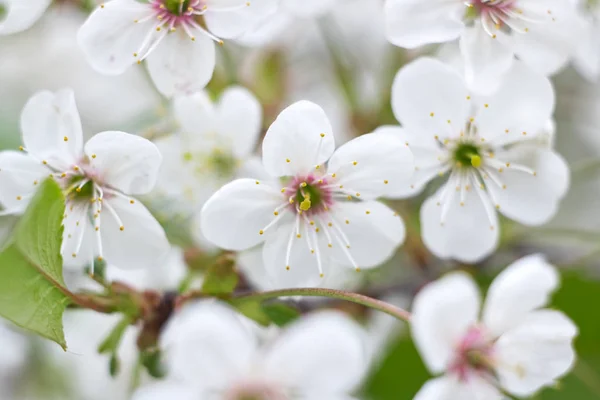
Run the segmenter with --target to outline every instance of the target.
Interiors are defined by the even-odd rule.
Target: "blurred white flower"
[[[556,212],[560,199],[566,194],[569,183],[569,168],[560,156],[538,140],[537,136],[544,131],[554,109],[554,93],[548,79],[529,70],[522,64],[515,64],[504,86],[494,95],[487,97],[472,96],[466,88],[465,82],[457,72],[436,60],[424,58],[410,64],[398,72],[392,91],[392,104],[395,115],[404,127],[381,127],[376,134],[400,136],[408,142],[415,156],[416,174],[394,195],[404,197],[418,194],[430,180],[450,172],[447,182],[432,196],[427,199],[421,209],[422,236],[426,246],[440,258],[453,258],[466,262],[475,262],[492,253],[497,246],[499,234],[497,211],[525,225],[540,225],[548,221]]]
[[[264,343],[260,343],[259,336],[252,326],[243,323],[238,313],[223,305],[208,301],[188,305],[171,320],[161,339],[161,346],[164,350],[171,380],[141,388],[134,396],[133,400],[164,400],[174,398],[182,400],[203,399],[215,399],[240,400],[248,398],[288,399],[291,395],[307,399],[350,400],[349,394],[360,384],[366,373],[368,361],[365,346],[365,334],[361,327],[342,313],[331,311],[320,312],[307,316],[288,326],[279,335]]]
[[[164,158],[157,185],[158,191],[185,204],[194,214],[193,233],[199,244],[206,242],[200,231],[200,209],[204,204],[220,187],[234,179],[246,176],[256,176],[255,170],[261,167],[259,158],[253,155],[261,131],[262,121],[262,111],[260,103],[249,91],[241,87],[231,87],[224,91],[218,102],[212,103],[207,93],[199,92],[191,96],[177,98],[174,102],[174,112],[176,121],[180,126],[180,132],[160,139],[155,142]]]
[[[66,265],[79,267],[92,263],[95,255],[101,259],[105,256],[110,263],[121,268],[140,268],[159,262],[169,248],[163,229],[143,205],[130,196],[148,193],[154,186],[162,158],[156,146],[145,139],[122,132],[103,132],[96,135],[84,145],[80,121],[73,92],[66,89],[56,92],[40,92],[32,97],[23,109],[21,120],[24,153],[10,151],[0,152],[0,202],[6,209],[3,213],[19,214],[24,211],[29,200],[34,194],[39,183],[50,175],[62,185],[67,197],[66,205],[64,238],[61,251]]]
[[[414,302],[411,324],[413,339],[429,370],[435,374],[445,373],[443,377],[428,381],[416,396],[414,400],[473,400],[477,399],[498,400],[506,398],[501,391],[520,397],[527,397],[544,387],[552,385],[574,365],[575,355],[572,342],[579,330],[562,312],[541,308],[548,304],[550,294],[559,286],[559,276],[556,270],[539,255],[533,255],[521,259],[512,264],[496,278],[491,286],[480,318],[480,294],[474,281],[465,273],[452,273],[425,287],[417,295]]]
[[[294,104],[283,111],[269,129],[263,142],[263,165],[272,178],[264,180],[240,179],[227,184],[208,200],[201,213],[201,228],[205,237],[219,247],[231,250],[245,250],[264,242],[263,259],[269,276],[280,285],[287,286],[317,285],[327,269],[338,265],[369,268],[377,266],[389,258],[404,239],[405,230],[403,222],[396,212],[374,199],[395,191],[413,172],[414,167],[412,153],[399,138],[380,135],[364,135],[345,144],[336,151],[331,126],[323,110],[314,103],[303,101]]]
[[[462,53],[465,59],[466,77],[468,84],[479,92],[491,93],[498,87],[503,77],[509,70],[516,56],[537,72],[547,75],[553,74],[565,65],[573,54],[578,37],[579,24],[573,4],[567,0],[548,0],[544,1],[530,0],[437,0],[433,2],[424,2],[420,0],[387,0],[386,5],[388,39],[397,46],[408,48],[414,48],[431,43],[441,43],[459,39]]]
[[[0,0],[0,36],[12,34],[23,31],[29,28],[41,17],[48,7],[52,0],[30,0],[26,1],[18,0]]]
[[[570,0],[576,2],[580,16],[579,24],[582,26],[582,32],[576,43],[577,49],[574,58],[574,65],[580,74],[590,81],[597,81],[600,76],[600,2],[593,0]]]
[[[101,73],[112,75],[122,74],[132,65],[147,59],[149,73],[157,88],[163,95],[170,97],[179,94],[190,94],[202,89],[211,79],[215,65],[215,42],[223,44],[221,38],[229,39],[239,36],[255,24],[259,16],[270,11],[274,0],[150,0],[146,2],[140,2],[133,0],[113,0],[100,5],[91,15],[78,32],[78,40],[91,65]],[[202,16],[207,28],[196,22],[198,16]]]

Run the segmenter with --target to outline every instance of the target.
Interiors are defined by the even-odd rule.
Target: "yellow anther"
[[[361,269],[357,267],[355,270],[357,272],[361,272]]]
[[[278,214],[280,213],[276,211],[275,210],[273,214],[276,216],[280,215]]]
[[[97,157],[96,154],[92,154],[91,158],[92,157],[94,159]]]
[[[307,195],[300,205],[300,209],[303,211],[308,211],[311,207],[311,203],[310,196]]]
[[[286,158],[286,162],[289,163],[292,161],[288,158]]]
[[[36,185],[39,183],[37,180],[34,180],[33,184]]]
[[[320,134],[321,138],[325,137],[325,135],[326,134],[322,133]]]
[[[19,201],[22,200],[22,196],[17,196],[16,199],[17,200]]]
[[[305,182],[303,182],[299,185],[304,188],[305,187],[307,186],[307,183]]]
[[[264,233],[263,229],[262,231],[261,229],[259,232],[260,235],[263,235]]]
[[[366,214],[369,215],[370,213],[370,211],[368,210],[366,210]]]
[[[286,189],[284,188],[282,188],[281,191],[281,193],[285,193]]]
[[[302,236],[301,235],[301,234],[298,233],[296,236],[299,240]]]
[[[119,230],[120,228],[120,231],[124,231],[125,227],[124,226],[120,226]]]
[[[345,220],[346,225],[347,224],[350,224],[350,221],[349,220]]]
[[[64,136],[63,141],[66,142],[69,140],[67,136]]]
[[[384,180],[384,184],[388,184],[390,182],[388,180]]]
[[[357,161],[354,161],[353,164],[355,167],[357,165]]]
[[[77,254],[76,253],[72,253],[72,257],[75,258],[77,257]]]
[[[130,204],[134,204],[136,202],[133,200],[134,199],[130,200]]]
[[[322,272],[320,275],[320,278],[323,278],[324,276],[324,275]]]
[[[311,226],[314,226],[315,222],[312,220],[309,222]]]
[[[24,151],[24,147],[23,146],[19,146],[19,150],[22,151]]]
[[[255,181],[255,184],[258,185],[261,183],[259,181]]]
[[[286,267],[286,270],[290,271],[288,270],[290,270],[290,266],[288,264]]]
[[[473,155],[472,157],[471,155],[471,165],[476,168],[478,168],[481,166],[482,162],[481,157],[477,155]]]
[[[332,178],[335,178],[336,177],[336,173],[332,173],[331,177],[332,175]]]
[[[347,198],[347,200],[352,200],[352,196],[350,195],[348,195]]]

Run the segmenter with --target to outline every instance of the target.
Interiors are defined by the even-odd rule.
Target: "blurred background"
[[[373,271],[332,277],[324,286],[352,288],[356,291],[408,308],[413,294],[427,282],[450,270],[465,269],[472,273],[485,289],[499,270],[523,255],[542,252],[562,270],[563,282],[552,303],[575,321],[581,332],[576,344],[580,360],[572,373],[555,388],[539,393],[535,399],[600,399],[600,130],[600,83],[591,84],[569,67],[553,78],[557,99],[554,128],[549,130],[547,138],[568,161],[572,172],[571,188],[552,222],[534,230],[503,220],[501,247],[493,256],[478,265],[464,265],[434,258],[421,243],[418,218],[420,205],[432,187],[415,199],[387,202],[402,215],[407,226],[407,240],[391,261]],[[263,31],[248,36],[243,43],[226,42],[218,51],[217,71],[207,90],[215,99],[228,85],[243,85],[257,96],[263,107],[263,133],[282,109],[296,100],[308,99],[322,106],[331,120],[338,144],[387,124],[397,125],[390,106],[390,88],[394,75],[402,65],[422,54],[448,53],[451,49],[432,47],[413,53],[390,45],[384,38],[382,0],[338,0],[338,5],[312,17],[286,16],[285,26],[265,40]],[[0,149],[16,149],[20,144],[19,116],[28,97],[40,90],[74,89],[86,136],[105,130],[122,130],[154,139],[173,133],[170,104],[156,92],[143,67],[135,67],[119,77],[106,77],[95,72],[87,63],[76,42],[76,32],[94,5],[91,1],[56,0],[37,24],[23,33],[0,37]],[[111,378],[108,356],[97,354],[97,346],[118,322],[118,317],[81,310],[67,311],[64,321],[69,349],[65,354],[56,344],[26,335],[7,323],[0,324],[0,400],[74,399],[79,400],[126,399],[137,384],[151,379],[140,366],[136,348],[136,327],[130,327],[120,344],[120,372]],[[376,400],[411,399],[429,376],[403,323],[351,304],[310,300],[297,305],[304,312],[323,307],[341,308],[363,322],[369,331],[373,358],[371,373],[361,389],[360,398]],[[174,247],[167,265],[159,271],[120,272],[107,267],[105,279],[120,281],[141,289],[177,290],[184,281],[189,288],[198,283],[219,252],[194,240],[188,220],[192,210],[157,193],[144,199],[164,226]],[[243,267],[247,262],[240,262],[241,290],[265,289],[259,269]],[[94,288],[95,283],[82,274],[65,271],[68,283],[75,288]],[[14,220],[9,217],[0,217],[0,235],[6,237]]]

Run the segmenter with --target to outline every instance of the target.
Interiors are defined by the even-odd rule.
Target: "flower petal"
[[[247,371],[256,354],[258,342],[252,331],[241,320],[241,316],[224,304],[213,301],[199,301],[187,305],[175,314],[168,324],[160,340],[161,346],[165,351],[166,361],[172,376],[194,384],[199,387],[209,387],[217,391],[226,389],[234,380]]]
[[[222,248],[236,251],[248,249],[262,242],[266,237],[258,233],[274,219],[274,210],[285,201],[278,191],[266,184],[257,184],[258,181],[251,179],[238,179],[224,186],[209,199],[204,206],[201,213],[201,228],[204,235],[209,241]]]
[[[133,395],[132,400],[164,400],[169,398],[173,398],[179,400],[198,400],[198,393],[192,388],[179,382],[163,381],[164,382],[155,383],[144,386],[137,390]]]
[[[52,1],[50,0],[33,0],[25,2],[14,0],[10,0],[2,5],[7,6],[6,13],[0,20],[0,36],[7,35],[23,31],[31,27],[43,14]]]
[[[94,227],[90,220],[89,203],[79,204],[66,203],[67,208],[65,212],[63,239],[61,253],[65,267],[79,272],[85,267],[91,265],[94,260],[96,253],[94,238]]]
[[[157,32],[155,27],[159,25],[154,18],[144,20],[154,14],[151,6],[134,0],[112,0],[101,5],[92,13],[81,27],[77,35],[79,45],[93,68],[101,73],[112,75],[119,75],[145,55],[144,53],[164,36],[164,32]]]
[[[275,176],[290,176],[309,172],[329,159],[333,153],[335,148],[334,138],[330,122],[321,107],[311,102],[301,101],[291,105],[281,112],[277,118],[269,128],[263,141],[263,162],[268,172]]]
[[[477,375],[473,375],[465,382],[461,381],[454,376],[446,376],[428,381],[415,396],[414,400],[502,400],[506,398],[490,383],[483,378]]]
[[[357,387],[365,376],[368,360],[366,350],[366,334],[360,326],[343,313],[334,311],[323,311],[305,316],[287,328],[268,350],[264,362],[265,371],[268,377],[288,388],[300,388],[304,394],[348,393]]]
[[[422,238],[428,249],[438,257],[446,259],[453,258],[465,262],[476,262],[491,254],[498,244],[498,232],[499,226],[496,213],[488,199],[486,205],[474,190],[466,191],[464,206],[460,205],[460,193],[454,193],[448,205],[438,204],[441,192],[427,199],[421,208],[421,216]],[[442,225],[442,214],[445,207],[448,207],[445,219]],[[449,186],[447,190],[454,191],[454,187]]]
[[[483,322],[487,329],[497,337],[519,324],[533,311],[548,304],[551,293],[559,286],[559,276],[554,267],[547,263],[543,256],[537,254],[522,258],[508,266],[502,273],[497,276],[489,289],[483,312]]]
[[[509,163],[510,167],[504,168],[502,173],[497,175],[507,189],[503,189],[491,183],[487,185],[502,214],[523,224],[536,226],[548,222],[555,214],[558,208],[559,201],[566,194],[570,179],[569,169],[563,158],[552,150],[529,145],[506,153],[506,156],[501,156],[503,162]],[[531,169],[534,173],[516,170],[517,164]]]
[[[200,91],[189,95],[176,97],[173,101],[173,108],[176,121],[181,127],[182,132],[189,141],[193,141],[199,137],[214,133],[217,128],[216,115],[216,108],[209,96],[205,91]]]
[[[330,252],[335,260],[342,265],[353,266],[352,262],[346,254],[350,253],[357,267],[364,268],[376,267],[389,259],[403,242],[405,237],[405,226],[400,216],[390,208],[378,201],[365,201],[363,202],[341,202],[332,207],[330,214],[337,225],[343,233],[350,247],[346,249],[342,243],[334,240]],[[321,229],[327,229],[331,232],[331,236],[339,236],[335,229],[322,226]]]
[[[86,143],[84,149],[92,167],[102,182],[107,184],[111,187],[127,194],[145,194],[151,191],[155,185],[162,160],[162,156],[155,145],[145,138],[119,131],[107,131],[95,135]]]
[[[50,175],[49,169],[26,154],[13,151],[2,151],[0,154],[0,188],[0,204],[5,208],[4,212],[13,212],[19,214],[25,211],[30,199],[34,194],[37,188],[37,184],[41,182]]]
[[[539,310],[529,314],[522,324],[501,336],[495,346],[495,355],[498,361],[497,373],[501,384],[508,392],[520,397],[530,397],[541,388],[555,384],[555,380],[566,374],[574,365],[576,356],[572,344],[573,340],[578,333],[578,329],[570,319],[560,312],[552,310]]]
[[[429,1],[425,3],[420,0],[387,0],[385,5],[386,25],[386,35],[389,41],[397,46],[412,49],[426,44],[447,42],[458,38],[464,28],[462,17],[464,10],[464,5],[459,2],[450,2],[443,0]]]
[[[298,17],[316,17],[323,14],[332,9],[337,0],[305,0],[301,2],[298,2],[294,0],[282,0],[282,7],[287,11]]]
[[[249,2],[246,0],[227,1],[225,7],[230,7],[234,9],[228,10],[218,9],[218,6],[209,6],[204,16],[205,21],[208,28],[213,34],[220,38],[226,39],[236,38],[247,32],[258,25],[263,17],[273,12],[277,8],[277,4],[276,0],[256,0]],[[216,11],[210,11],[216,9]]]
[[[468,99],[469,94],[466,88],[464,80],[455,70],[439,61],[429,58],[420,58],[402,68],[395,77],[392,89],[392,107],[396,117],[403,127],[415,135],[437,136],[443,138],[458,136],[467,120],[471,105]]]
[[[496,144],[502,144],[512,141],[522,140],[525,136],[529,137],[542,132],[547,122],[551,119],[555,103],[555,98],[553,89],[549,79],[534,72],[521,62],[515,62],[511,70],[506,76],[502,85],[496,93],[491,96],[478,99],[480,105],[488,105],[479,108],[475,120],[479,135],[487,141]]]
[[[104,197],[100,226],[100,231],[104,255],[108,262],[118,268],[125,269],[139,269],[162,263],[170,250],[170,246],[163,229],[151,213],[139,201],[119,196],[109,197]],[[110,209],[114,209],[114,214]]]
[[[406,142],[402,141],[400,136],[371,134],[367,134],[354,139],[348,142],[335,151],[328,164],[328,173],[335,173],[339,183],[346,189],[360,194],[362,199],[372,199],[392,193],[403,187],[414,173],[414,160],[412,152]]]
[[[215,65],[215,46],[212,39],[199,31],[192,41],[183,31],[177,31],[168,34],[148,57],[148,70],[153,81],[160,92],[167,97],[183,94],[191,94],[204,88],[212,77]]]
[[[581,40],[577,46],[577,51],[574,60],[574,66],[577,71],[588,80],[591,82],[597,82],[600,75],[600,44],[597,39],[600,35],[600,24],[582,18],[582,19],[579,23],[586,27],[584,31],[583,31]]]
[[[74,92],[69,89],[63,89],[54,93],[47,91],[38,92],[29,99],[21,114],[21,125],[23,142],[28,152],[40,160],[47,160],[49,164],[55,168],[65,170],[80,161],[82,155],[83,137],[81,123],[74,96]]]
[[[436,374],[445,371],[452,359],[456,347],[462,339],[467,330],[476,323],[480,309],[480,296],[478,288],[470,276],[461,272],[456,272],[449,274],[434,282],[430,283],[418,292],[414,300],[411,321],[412,335],[414,342],[430,372]]]

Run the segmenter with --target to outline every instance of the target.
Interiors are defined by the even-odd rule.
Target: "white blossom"
[[[84,145],[80,121],[73,92],[66,89],[56,92],[40,92],[33,96],[24,107],[21,117],[21,123],[24,152],[6,151],[0,153],[0,203],[5,207],[4,214],[19,214],[23,212],[40,182],[50,176],[60,183],[66,195],[66,210],[64,218],[64,234],[61,252],[64,258],[65,265],[77,267],[93,264],[94,257],[103,259],[120,268],[140,268],[160,262],[170,248],[162,228],[145,207],[132,196],[148,193],[154,186],[162,158],[155,145],[143,138],[117,131],[102,132],[94,136]]]
[[[143,387],[134,394],[133,400],[165,400],[175,398],[182,400],[203,399],[215,399],[240,400],[250,398],[266,398],[275,400],[300,399],[354,400],[349,394],[361,383],[367,369],[368,357],[365,345],[366,339],[364,330],[342,312],[325,311],[307,316],[291,324],[274,337],[261,344],[259,328],[228,307],[217,303],[206,301],[188,305],[171,320],[161,338],[161,346],[164,350],[169,372],[167,381]]]
[[[596,0],[570,0],[576,2],[578,8],[580,19],[579,23],[582,28],[582,32],[576,43],[576,51],[574,57],[574,65],[580,74],[590,81],[596,82],[600,76],[600,3]]]
[[[331,126],[323,110],[314,103],[304,101],[293,104],[283,111],[269,129],[263,142],[263,165],[270,177],[264,180],[250,179],[238,179],[224,186],[205,204],[201,214],[201,228],[207,240],[224,249],[240,251],[264,243],[263,258],[267,274],[281,286],[317,285],[327,269],[342,265],[358,269],[375,267],[388,259],[403,241],[405,233],[404,225],[397,213],[375,199],[396,190],[413,172],[413,156],[403,141],[397,138],[378,135],[364,135],[345,144],[336,151]]]
[[[468,91],[464,80],[457,72],[436,60],[424,58],[407,65],[397,74],[392,91],[392,104],[395,115],[402,124],[403,128],[389,126],[380,128],[378,134],[399,136],[408,142],[415,156],[416,172],[412,179],[394,195],[401,197],[416,195],[434,178],[450,173],[444,184],[421,206],[421,224],[424,243],[439,258],[453,258],[466,262],[475,262],[492,253],[497,246],[499,234],[498,210],[507,217],[526,225],[536,226],[545,223],[555,214],[560,200],[567,191],[569,183],[569,170],[564,160],[546,145],[540,143],[537,136],[544,132],[554,108],[554,93],[548,79],[533,72],[520,63],[515,65],[501,90],[489,97],[478,97]]]
[[[547,305],[550,295],[559,285],[559,276],[556,270],[539,255],[533,255],[521,259],[512,264],[494,280],[480,315],[480,294],[474,281],[464,273],[452,273],[424,287],[417,295],[414,301],[411,323],[413,339],[428,368],[433,374],[445,374],[426,383],[414,400],[449,400],[506,399],[501,390],[518,397],[531,396],[541,388],[554,385],[559,378],[567,373],[574,364],[575,354],[572,343],[578,329],[562,312],[541,308]]]
[[[0,0],[0,36],[12,34],[23,31],[31,27],[43,14],[51,3],[51,0],[30,0],[26,1],[20,0]]]

